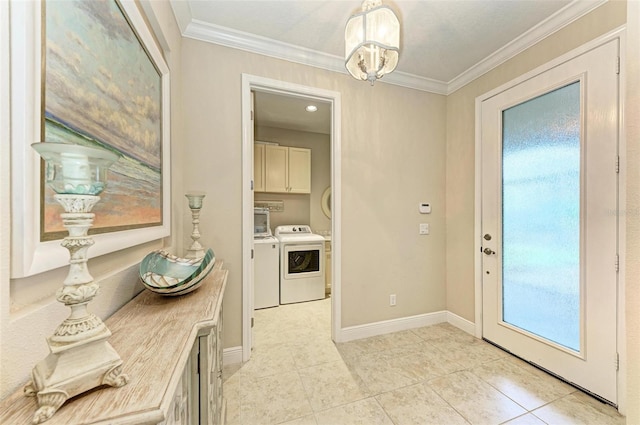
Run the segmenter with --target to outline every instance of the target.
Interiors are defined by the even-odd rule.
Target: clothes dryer
[[[325,241],[324,237],[313,233],[309,225],[286,225],[276,227],[275,235],[280,242],[280,304],[286,304],[321,299],[325,297],[324,280],[325,282],[324,245]]]

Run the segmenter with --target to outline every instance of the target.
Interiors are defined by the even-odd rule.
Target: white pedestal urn
[[[128,376],[122,373],[122,361],[116,351],[107,341],[111,333],[101,319],[87,310],[87,305],[97,294],[99,287],[87,269],[87,249],[95,243],[88,233],[95,215],[91,212],[106,184],[107,171],[110,165],[118,159],[118,155],[108,150],[69,144],[48,142],[31,145],[46,162],[46,182],[56,193],[55,198],[63,207],[65,211],[61,216],[63,223],[69,234],[60,244],[71,252],[69,272],[62,286],[57,292],[57,300],[71,308],[71,313],[47,340],[50,354],[32,369],[32,380],[24,389],[25,395],[37,397],[38,407],[33,419],[34,424],[42,423],[52,417],[67,399],[104,384],[118,388],[128,382]]]
[[[192,214],[192,218],[193,230],[191,236],[193,242],[191,246],[187,251],[185,257],[191,259],[195,259],[204,257],[205,251],[199,240],[201,236],[199,229],[200,219],[199,221],[200,212],[203,203],[203,199],[206,195],[204,193],[196,192],[186,194]]]

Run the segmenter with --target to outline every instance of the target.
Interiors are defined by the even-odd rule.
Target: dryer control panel
[[[283,226],[278,226],[276,229],[276,236],[283,234],[312,234],[312,231],[309,225],[285,225]]]

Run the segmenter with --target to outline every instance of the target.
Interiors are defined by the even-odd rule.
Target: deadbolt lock
[[[484,235],[483,238],[488,241],[490,241],[492,239],[491,235],[487,233],[487,234]]]
[[[490,255],[495,254],[495,251],[494,251],[489,248],[485,248],[483,251],[486,255]]]

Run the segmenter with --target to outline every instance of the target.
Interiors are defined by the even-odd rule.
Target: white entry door
[[[616,350],[617,284],[618,100],[618,41],[614,40],[509,88],[481,103],[482,169],[483,337],[522,358],[548,370],[612,403],[617,405],[617,355]]]

